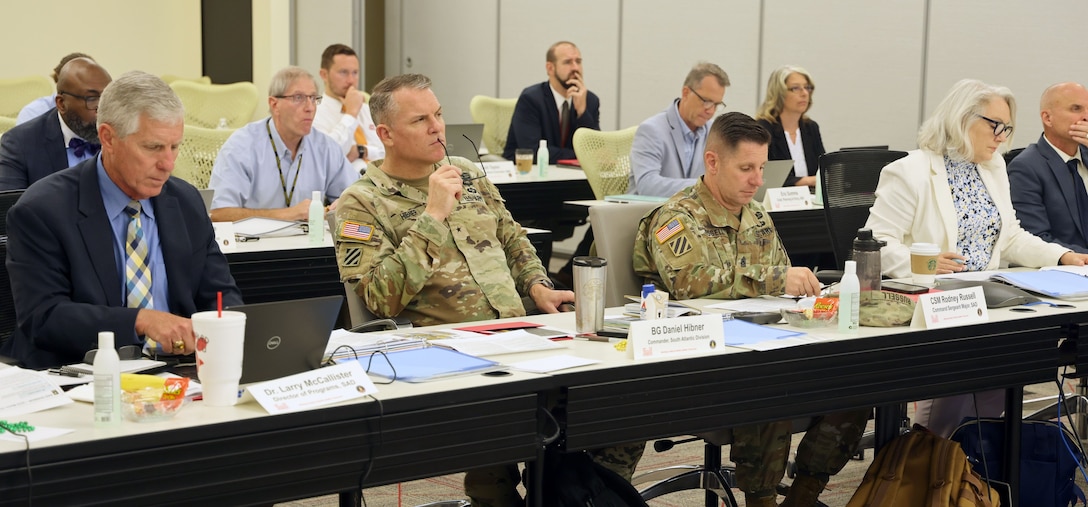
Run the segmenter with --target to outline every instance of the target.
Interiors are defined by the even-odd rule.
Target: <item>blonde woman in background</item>
[[[786,181],[784,186],[815,186],[819,158],[825,151],[818,124],[806,115],[811,106],[814,84],[811,75],[801,67],[787,65],[773,71],[769,79],[765,98],[756,116],[757,121],[771,133],[768,160],[794,160],[794,171]],[[779,186],[783,182],[767,182],[768,186]]]

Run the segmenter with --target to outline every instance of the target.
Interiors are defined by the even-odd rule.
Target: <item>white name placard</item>
[[[377,389],[358,361],[350,361],[335,365],[260,383],[249,385],[247,389],[258,403],[271,414],[277,414],[310,409],[339,402],[376,394]]]
[[[229,253],[236,251],[236,242],[233,222],[213,222],[214,237],[222,253]]]
[[[516,180],[516,174],[515,166],[513,161],[496,161],[494,162],[483,162],[481,167],[485,172],[489,180],[495,183],[511,182]]]
[[[723,328],[721,316],[716,314],[703,315],[653,320],[635,321],[630,324],[627,348],[628,356],[636,361],[641,360],[718,354],[725,352]]]
[[[988,312],[982,287],[970,287],[962,289],[937,292],[920,295],[914,316],[912,320],[912,327],[929,328],[933,329],[988,321]]]
[[[764,206],[767,210],[776,211],[801,210],[812,208],[812,196],[806,186],[793,186],[792,187],[774,188],[768,188],[765,193]]]

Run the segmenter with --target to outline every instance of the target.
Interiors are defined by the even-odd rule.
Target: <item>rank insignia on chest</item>
[[[668,244],[670,251],[676,256],[681,256],[692,250],[693,247],[687,235],[682,235],[671,240]]]
[[[340,235],[343,238],[349,238],[361,241],[369,241],[372,235],[373,229],[371,225],[366,225],[355,221],[345,220],[341,226]]]
[[[656,231],[655,235],[660,245],[663,244],[678,233],[684,230],[684,227],[676,217],[661,227]]]

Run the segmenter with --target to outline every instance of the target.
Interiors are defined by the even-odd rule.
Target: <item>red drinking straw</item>
[[[222,318],[222,293],[221,291],[217,291],[217,318]]]

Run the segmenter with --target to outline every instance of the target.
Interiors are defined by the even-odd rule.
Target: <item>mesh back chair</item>
[[[0,79],[0,116],[16,118],[22,108],[37,98],[53,94],[55,90],[54,84],[49,78],[42,76],[27,76],[18,78]]]
[[[477,95],[472,98],[470,104],[470,112],[474,123],[484,124],[483,142],[490,154],[501,156],[504,150],[510,125],[517,99],[506,99]]]
[[[210,76],[203,76],[196,78],[190,78],[169,74],[165,74],[161,76],[162,80],[168,84],[172,83],[176,81],[187,81],[199,83],[204,84],[212,84]]]
[[[607,260],[606,273],[605,306],[610,307],[622,306],[626,302],[623,295],[632,294],[640,294],[642,279],[634,273],[632,262],[633,247],[640,220],[647,213],[661,205],[661,203],[640,203],[606,204],[589,207],[590,222],[594,233],[597,255]]]
[[[235,130],[204,128],[187,124],[184,127],[184,136],[175,165],[173,176],[183,179],[200,189],[207,188],[209,183],[211,172],[218,153],[221,147]]]
[[[0,262],[4,263],[0,268],[0,345],[4,344],[10,337],[16,325],[14,302],[6,265],[7,234],[6,223],[7,212],[24,192],[23,190],[0,191]]]
[[[869,215],[869,210],[875,200],[875,194],[881,171],[884,166],[907,155],[907,152],[880,150],[851,150],[823,154],[819,160],[824,210],[837,266],[842,269],[852,250],[852,243],[856,236],[857,230],[863,227]]]
[[[1004,159],[1007,166],[1016,156],[1023,152],[1025,148],[1018,148],[1009,151],[1003,154]]]
[[[184,105],[186,124],[207,128],[217,128],[220,118],[225,118],[229,128],[238,128],[251,121],[260,99],[257,89],[252,82],[239,82],[225,85],[196,83],[191,81],[179,80],[170,84]]]
[[[615,131],[598,131],[586,128],[581,128],[575,131],[572,144],[596,199],[600,200],[609,195],[623,194],[627,192],[631,173],[630,160],[630,153],[637,126]]]

